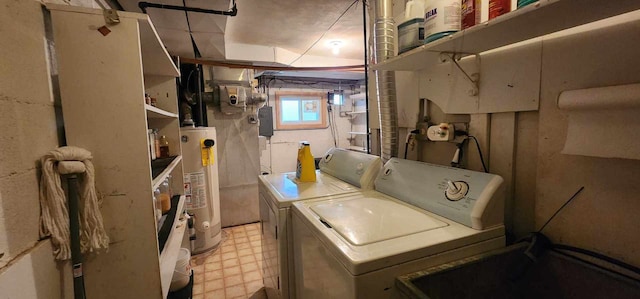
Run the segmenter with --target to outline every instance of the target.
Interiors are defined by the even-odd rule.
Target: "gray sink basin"
[[[529,243],[520,243],[505,248],[401,276],[396,281],[397,287],[403,298],[438,299],[479,298],[635,298],[640,298],[640,281],[611,271],[552,249],[543,254],[537,261],[526,266],[526,259],[523,254]]]

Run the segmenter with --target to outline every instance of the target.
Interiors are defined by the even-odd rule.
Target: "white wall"
[[[585,190],[553,220],[543,232],[554,242],[590,249],[640,267],[640,241],[636,232],[640,224],[640,218],[636,216],[640,208],[639,191],[640,161],[567,155],[561,153],[567,134],[567,113],[556,108],[559,92],[567,90],[634,83],[640,82],[640,58],[637,54],[638,40],[631,38],[640,34],[637,25],[618,25],[562,37],[556,35],[526,46],[519,50],[527,51],[536,47],[541,49],[539,61],[541,79],[538,111],[493,113],[471,115],[471,132],[479,137],[491,171],[504,177],[509,191],[507,199],[506,222],[511,232],[517,237],[540,228],[554,212],[583,185]],[[419,159],[447,165],[455,148],[429,142],[418,155]],[[474,146],[467,149],[471,169],[480,169]],[[513,71],[512,64],[503,64],[504,72]],[[409,99],[410,105],[417,107],[417,99]],[[629,138],[612,133],[612,138]],[[484,75],[483,80],[493,80]],[[494,63],[501,63],[499,57]]]
[[[209,126],[216,127],[219,176],[221,220],[223,227],[232,226],[259,221],[258,202],[258,177],[260,169],[260,164],[258,146],[258,128],[256,124],[250,124],[247,119],[248,113],[228,115],[222,114],[217,107],[209,107],[207,112]]]
[[[326,153],[330,148],[334,147],[334,141],[331,132],[329,128],[319,129],[293,130],[277,130],[275,124],[275,89],[271,89],[269,94],[270,104],[273,108],[275,133],[267,142],[265,150],[261,151],[260,156],[261,172],[278,173],[295,171],[299,141],[309,141],[313,157],[320,157]],[[338,130],[337,139],[338,147],[345,147],[349,145],[348,138],[352,137],[348,133],[351,129],[351,124],[350,117],[340,117],[339,108],[343,111],[351,111],[351,101],[348,99],[342,107],[338,106],[333,106],[336,123]],[[323,92],[333,91],[328,89],[307,89],[283,88],[276,91]]]

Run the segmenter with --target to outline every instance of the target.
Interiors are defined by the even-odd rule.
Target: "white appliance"
[[[187,213],[194,214],[195,239],[192,243],[192,253],[197,254],[205,252],[215,248],[221,242],[221,225],[218,172],[216,129],[212,127],[183,128],[181,132],[185,196]]]
[[[293,243],[297,298],[311,299],[318,298],[394,298],[398,296],[394,281],[397,276],[505,246],[503,219],[504,201],[500,187],[503,180],[500,176],[406,160],[391,158],[375,180],[375,191],[358,192],[341,198],[312,200],[295,203],[292,211]]]
[[[295,179],[295,172],[259,176],[260,214],[262,229],[263,278],[265,289],[269,298],[295,298],[294,285],[290,216],[289,210],[292,203],[297,201],[318,198],[333,198],[357,192],[361,189],[372,189],[373,181],[382,166],[380,158],[376,156],[336,148],[332,148],[324,155],[319,163],[320,170],[316,172],[316,182],[300,182]]]

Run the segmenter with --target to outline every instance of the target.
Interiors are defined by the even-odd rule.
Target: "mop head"
[[[79,216],[81,251],[85,253],[101,249],[108,249],[109,239],[104,228],[94,184],[94,177],[95,171],[91,161],[92,157],[90,152],[81,148],[70,146],[65,146],[52,151],[41,159],[42,171],[40,191],[40,204],[41,208],[40,227],[40,237],[51,236],[55,258],[59,260],[67,260],[71,258],[68,207],[64,191],[62,187],[60,174],[58,170],[58,161],[79,161],[85,164],[86,172],[78,174],[79,180]]]

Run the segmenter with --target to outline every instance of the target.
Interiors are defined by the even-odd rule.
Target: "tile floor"
[[[262,278],[262,262],[260,232],[260,223],[252,223],[223,229],[223,235],[221,245],[210,253],[192,258],[191,262],[194,275],[193,299],[233,299],[237,298],[248,299],[266,299]]]

